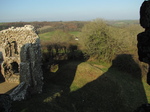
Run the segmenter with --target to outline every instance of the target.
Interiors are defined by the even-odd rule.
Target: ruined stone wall
[[[140,11],[140,25],[146,30],[143,32],[138,34],[137,38],[138,42],[137,47],[138,47],[138,51],[139,59],[141,62],[145,62],[146,63],[150,66],[150,1],[144,1],[141,6]],[[150,67],[149,70],[147,74],[147,82],[150,86]]]
[[[18,27],[16,28],[12,27],[8,29],[1,31],[0,32],[0,54],[1,54],[0,58],[1,68],[1,72],[6,82],[15,82],[20,83],[24,82],[24,86],[23,86],[26,92],[33,94],[34,93],[38,93],[42,92],[43,81],[43,75],[41,67],[42,63],[41,61],[42,57],[41,52],[40,40],[34,29],[34,27],[30,25],[26,25],[23,27]]]

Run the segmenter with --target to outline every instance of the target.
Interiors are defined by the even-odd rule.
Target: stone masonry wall
[[[41,51],[40,40],[34,29],[34,27],[30,25],[26,25],[23,27],[18,27],[16,28],[12,27],[8,29],[1,31],[0,32],[0,56],[1,72],[6,82],[14,82],[18,83],[23,84],[22,88],[24,92],[24,94],[23,96],[19,89],[18,91],[17,89],[18,93],[12,94],[13,97],[15,97],[21,93],[22,100],[27,94],[41,93],[42,92],[43,80],[43,73],[41,67],[42,63],[41,59],[42,59]]]
[[[140,11],[140,25],[146,30],[143,32],[138,34],[137,39],[138,41],[138,45],[137,43],[138,50],[139,60],[148,64],[149,66],[150,64],[150,1],[148,0],[149,1],[144,1],[141,6]],[[150,67],[149,70],[147,74],[147,82],[150,86]]]

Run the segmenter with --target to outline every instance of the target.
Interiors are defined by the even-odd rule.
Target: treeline
[[[30,25],[34,25],[36,27],[34,28],[39,28],[41,26],[37,23],[39,22],[11,22],[9,23],[4,23],[0,24],[0,31],[6,29],[7,29],[13,26],[14,27],[23,27],[25,25],[29,24]]]
[[[59,21],[61,22],[50,22],[44,21],[46,22],[16,22],[8,23],[4,23],[0,25],[0,30],[3,30],[13,26],[16,27],[21,27],[28,24],[31,25],[33,25],[36,29],[38,33],[44,33],[57,30],[60,29],[58,30],[69,31],[80,31],[82,27],[83,27],[86,22],[79,21],[63,22]]]
[[[74,36],[73,36],[67,32],[65,32],[62,30],[56,30],[56,32],[55,30],[51,36],[51,38],[48,38],[50,39],[46,41],[41,39],[41,43],[43,56],[43,60],[44,62],[53,63],[54,61],[67,60],[73,59],[74,60],[79,60],[83,59],[83,55],[81,50],[79,49],[79,45],[78,41],[75,40]]]
[[[74,21],[70,22],[51,22],[48,24],[42,27],[38,28],[38,32],[40,33],[44,33],[57,30],[63,30],[64,32],[77,31],[81,31],[82,28],[86,22],[83,22]]]

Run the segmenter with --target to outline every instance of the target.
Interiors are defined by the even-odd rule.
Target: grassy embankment
[[[116,58],[112,64],[96,63],[86,62],[72,61],[64,63],[59,66],[59,70],[55,73],[45,74],[45,82],[44,89],[42,94],[32,96],[32,98],[28,100],[14,103],[14,107],[17,112],[50,112],[91,112],[95,111],[104,112],[132,112],[139,106],[144,103],[150,102],[149,94],[150,92],[150,88],[142,78],[141,75],[141,71],[139,67],[132,59],[127,61],[131,61],[132,63],[127,65],[124,64],[123,67],[129,69],[126,71],[133,69],[133,72],[130,71],[128,72],[121,71],[120,68],[116,67],[116,63],[120,61]],[[128,58],[128,55],[124,55]],[[131,66],[133,64],[136,66]]]

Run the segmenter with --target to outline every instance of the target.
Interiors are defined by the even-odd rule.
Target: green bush
[[[82,47],[82,49],[87,56],[94,57],[99,60],[107,61],[111,61],[114,56],[121,50],[120,47],[120,45],[124,45],[118,41],[117,42],[117,38],[114,37],[114,31],[117,32],[117,31],[110,26],[109,26],[104,22],[106,21],[100,20],[96,20],[94,21],[89,23],[84,26],[81,33],[80,37],[81,37],[80,43]]]
[[[98,19],[96,20],[95,20],[86,24],[85,25],[82,29],[79,40],[81,47],[81,48],[84,52],[85,56],[88,56],[93,59],[93,58],[98,60],[101,61],[105,61],[109,62],[113,60],[116,55],[117,54],[118,54],[131,51],[136,51],[136,42],[137,44],[136,38],[138,33],[136,32],[143,30],[138,26],[140,25],[132,25],[130,29],[130,27],[123,27],[121,28],[113,26],[108,25],[105,21]],[[135,28],[138,31],[134,31]]]

